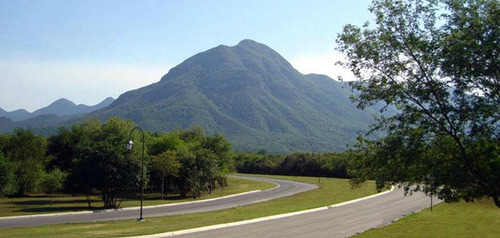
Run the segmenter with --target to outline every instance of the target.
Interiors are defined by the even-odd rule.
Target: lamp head
[[[126,145],[127,150],[131,151],[133,147],[133,143],[134,144],[132,140],[129,140],[127,144]]]

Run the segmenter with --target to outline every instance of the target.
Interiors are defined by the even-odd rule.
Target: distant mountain
[[[5,117],[14,121],[21,121],[45,115],[68,116],[72,116],[82,114],[87,114],[94,111],[104,108],[110,105],[114,100],[113,98],[109,97],[96,105],[92,106],[82,105],[84,104],[77,105],[73,102],[64,98],[59,99],[48,106],[37,110],[31,113],[23,109],[18,110],[10,112],[5,111],[0,109],[0,117]]]
[[[262,149],[276,153],[287,153],[293,151],[337,151],[344,150],[347,144],[352,144],[355,140],[357,132],[366,132],[376,110],[370,109],[363,111],[356,109],[349,99],[351,92],[344,84],[323,75],[302,75],[278,53],[265,45],[249,40],[245,40],[232,47],[222,45],[196,55],[173,68],[157,83],[135,90],[124,93],[108,107],[90,115],[103,119],[115,116],[131,119],[147,130],[154,131],[168,131],[178,128],[186,128],[199,125],[204,127],[209,134],[220,133],[226,136],[233,144],[237,151],[256,151]]]
[[[23,109],[16,110],[14,111],[8,112],[0,108],[0,118],[3,117],[8,118],[15,121],[20,121],[25,120],[32,117],[30,112],[27,111]]]
[[[80,114],[90,113],[90,112],[104,108],[110,105],[114,100],[113,98],[109,97],[98,104],[93,106],[89,106],[81,104],[77,105],[73,102],[64,98],[59,99],[48,106],[40,109],[33,112],[34,117],[42,115],[48,115],[52,114],[60,116],[68,116]]]
[[[73,102],[64,98],[61,98],[48,106],[37,110],[33,112],[33,117],[39,116],[42,115],[70,115],[79,114],[77,111],[77,105]]]
[[[31,118],[21,121],[14,121],[8,118],[4,117],[0,117],[0,133],[8,133],[12,131],[17,128],[30,128],[34,132],[38,134],[47,136],[56,133],[60,126],[66,126],[71,124],[71,122],[78,122],[81,117],[75,116],[59,116],[53,114],[49,115],[42,115],[37,117]]]

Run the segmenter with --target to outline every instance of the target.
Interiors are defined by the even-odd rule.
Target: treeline
[[[141,169],[142,137],[138,131],[131,134],[131,129],[136,126],[131,122],[116,118],[111,118],[105,124],[95,119],[90,119],[67,128],[61,128],[55,135],[45,138],[25,129],[18,129],[12,134],[0,135],[0,196],[21,196],[34,193],[45,193],[50,194],[60,192],[85,195],[100,194],[105,208],[118,207],[123,198],[138,192],[141,180]],[[182,196],[198,196],[204,191],[211,192],[214,188],[226,186],[226,174],[231,166],[231,145],[221,135],[205,136],[201,127],[187,130],[180,130],[169,133],[146,133],[145,138],[144,175],[147,192],[160,192],[162,196],[168,192],[178,193]],[[125,146],[130,134],[136,146],[130,152]]]
[[[338,153],[295,153],[287,155],[273,155],[267,154],[264,150],[256,154],[250,153],[237,153],[234,155],[235,167],[238,172],[245,173],[280,175],[305,176],[327,177],[346,178],[350,178],[347,170],[348,152]]]
[[[139,192],[141,180],[142,135],[139,130],[132,130],[135,126],[133,122],[111,117],[106,123],[95,119],[90,119],[67,128],[61,127],[57,133],[47,138],[37,135],[26,129],[18,129],[12,134],[0,135],[0,196],[22,196],[39,193],[53,194],[61,193],[86,195],[90,202],[90,195],[100,194],[105,208],[119,207],[124,198],[132,197]],[[179,130],[168,133],[145,133],[144,164],[144,185],[147,193],[159,193],[162,199],[169,193],[175,193],[183,197],[190,196],[195,198],[201,195],[203,191],[210,192],[217,188],[227,186],[226,174],[231,171],[245,173],[350,178],[347,170],[348,152],[340,153],[295,153],[287,155],[272,155],[262,151],[258,153],[231,153],[231,144],[222,135],[206,136],[201,128],[198,127],[186,130]],[[125,148],[130,135],[135,147],[130,151]]]

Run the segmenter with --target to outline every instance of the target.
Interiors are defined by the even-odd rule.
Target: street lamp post
[[[133,131],[137,129],[141,131],[142,137],[142,147],[141,166],[141,189],[140,208],[140,214],[139,221],[143,221],[143,207],[144,187],[144,150],[145,146],[144,133],[141,127],[135,127],[130,131],[129,135],[129,139],[127,145],[126,143],[127,150],[132,151],[133,145],[134,144],[131,138]]]

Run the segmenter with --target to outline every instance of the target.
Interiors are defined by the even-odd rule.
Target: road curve
[[[411,213],[416,212],[430,205],[430,198],[422,193],[415,193],[412,195],[404,196],[403,189],[394,189],[393,191],[382,195],[340,206],[333,206],[332,208],[296,215],[280,218],[255,222],[248,222],[248,224],[240,225],[224,224],[225,228],[215,229],[209,227],[198,229],[198,232],[193,232],[189,230],[176,232],[153,235],[148,237],[165,237],[170,236],[179,237],[237,237],[241,238],[250,237],[257,237],[261,238],[274,237],[326,237],[330,238],[339,237],[346,237],[354,235],[372,228],[384,226],[401,217]],[[440,202],[436,197],[434,202]]]
[[[161,206],[143,207],[143,217],[147,218],[152,217],[212,211],[236,207],[276,199],[311,190],[316,188],[315,185],[285,180],[274,179],[244,176],[233,176],[239,178],[265,181],[277,184],[277,187],[264,191],[239,195],[204,201],[183,203]],[[12,217],[0,218],[0,228],[7,228],[59,224],[116,220],[133,219],[137,219],[139,214],[139,208],[132,209],[123,209],[107,211],[65,214],[64,213],[35,216]]]

